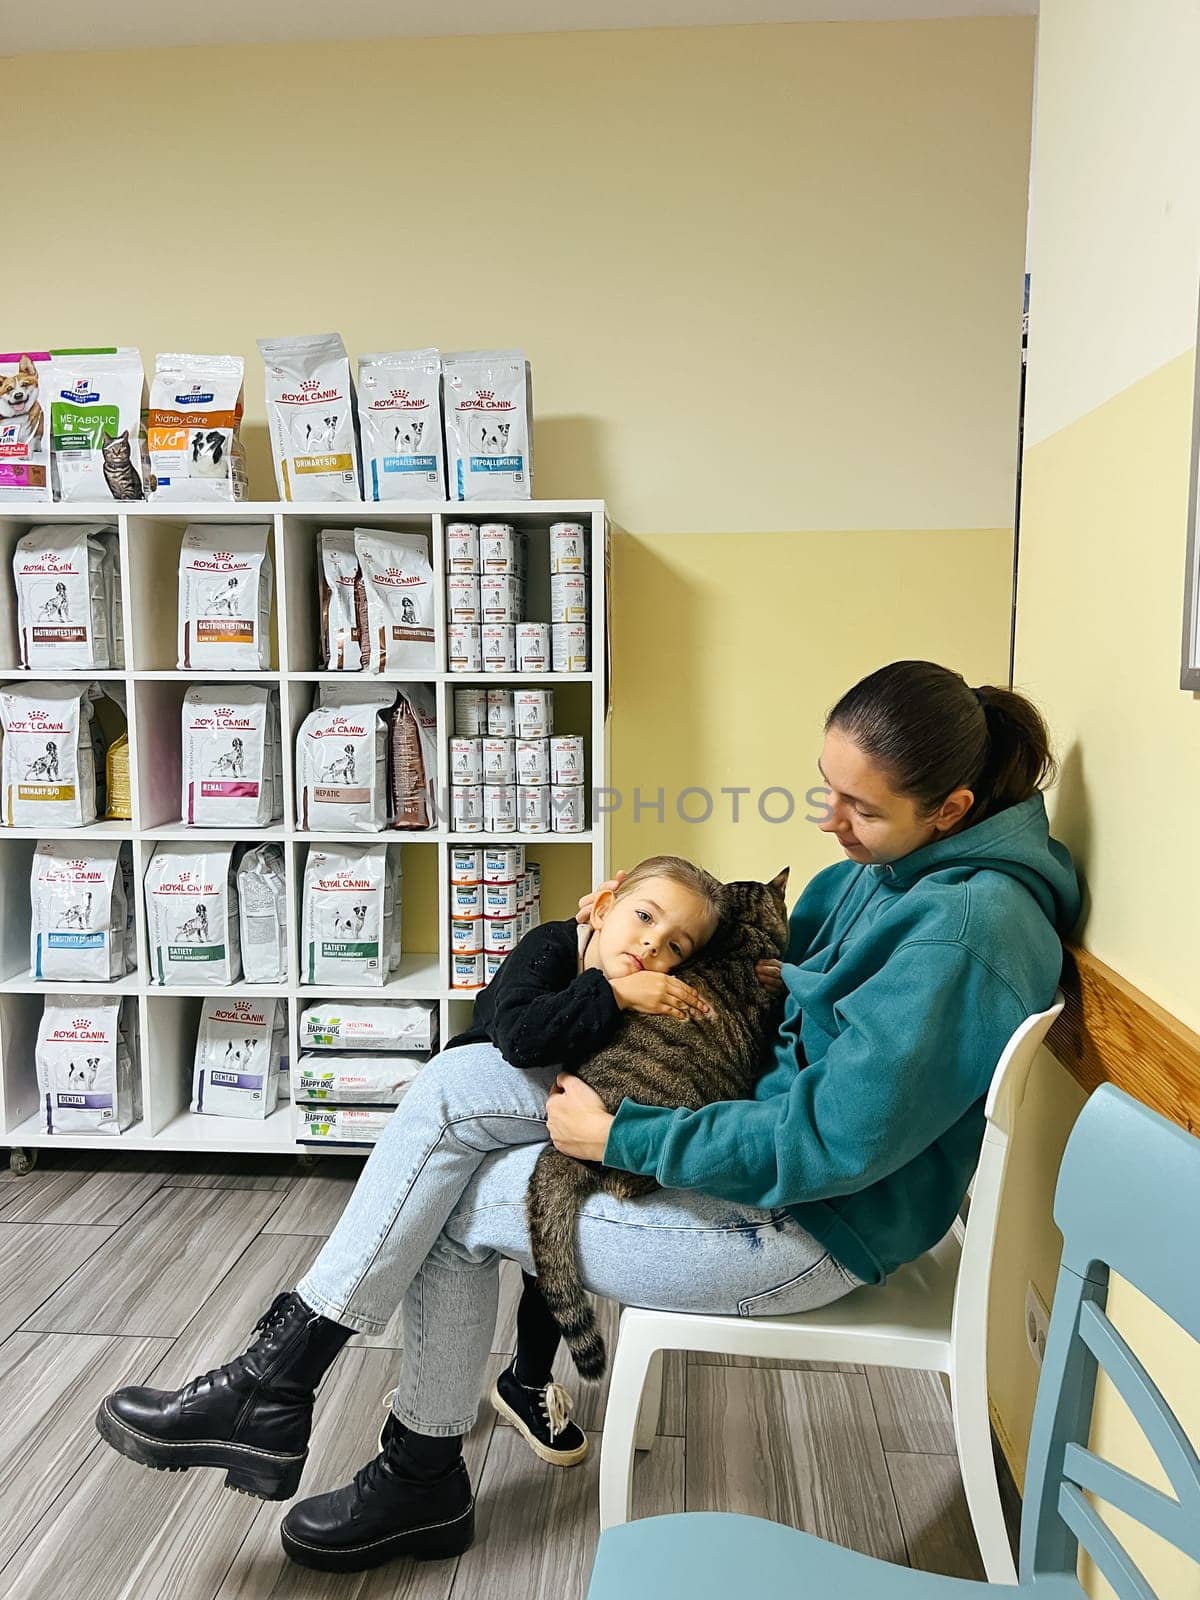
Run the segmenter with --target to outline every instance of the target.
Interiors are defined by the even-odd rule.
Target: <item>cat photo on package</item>
[[[135,501],[145,499],[148,470],[144,458],[143,411],[146,384],[140,353],[134,346],[94,350],[54,351],[42,375],[49,402],[51,467],[54,496],[60,501]]]

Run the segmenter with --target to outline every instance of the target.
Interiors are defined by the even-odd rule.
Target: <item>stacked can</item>
[[[484,925],[483,929],[485,981],[491,981],[503,960],[516,946],[525,931],[525,913],[521,905],[522,883],[526,871],[523,846],[485,847],[483,860]]]
[[[584,753],[583,738],[577,735],[560,735],[549,739],[551,821],[553,831],[560,833],[577,833],[585,831],[587,827]]]
[[[450,672],[482,672],[482,661],[480,562],[480,532],[477,525],[463,522],[449,522],[444,529],[447,576],[447,659]]]
[[[480,527],[481,625],[482,671],[508,674],[517,670],[516,631],[525,616],[526,538],[511,525],[502,523],[485,523]]]
[[[553,695],[551,690],[522,689],[515,692],[513,709],[515,774],[516,780],[516,832],[538,834],[551,831],[550,816],[551,778],[550,739],[553,729]]]
[[[485,984],[483,852],[480,848],[455,848],[450,851],[451,947],[451,988],[464,990],[477,990]]]
[[[551,642],[551,664],[554,672],[587,672],[589,664],[589,566],[587,529],[583,523],[559,522],[550,526]]]

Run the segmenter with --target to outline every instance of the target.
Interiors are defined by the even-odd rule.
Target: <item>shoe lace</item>
[[[551,1381],[541,1392],[539,1398],[540,1404],[547,1421],[550,1439],[554,1440],[560,1433],[564,1432],[568,1424],[573,1403],[570,1395],[563,1386]]]
[[[285,1320],[286,1306],[291,1295],[285,1292],[277,1296],[263,1316],[258,1319],[253,1329],[249,1348],[252,1349],[259,1339],[280,1325]],[[190,1396],[196,1394],[215,1379],[223,1374],[232,1363],[226,1363],[193,1379],[184,1386],[184,1392]]]

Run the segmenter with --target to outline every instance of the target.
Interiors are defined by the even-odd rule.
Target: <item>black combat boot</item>
[[[227,1468],[226,1486],[266,1499],[287,1500],[297,1492],[307,1452],[316,1389],[328,1368],[354,1332],[312,1311],[295,1293],[282,1293],[255,1326],[257,1338],[243,1355],[171,1392],[142,1387],[121,1388],[102,1402],[95,1423],[105,1441],[131,1460],[156,1469],[181,1471],[196,1466]]]
[[[474,1537],[474,1500],[458,1437],[436,1438],[409,1432],[390,1414],[381,1436],[381,1453],[357,1472],[351,1485],[299,1502],[289,1510],[282,1523],[281,1538],[286,1554],[299,1564],[326,1572],[358,1572],[403,1557],[425,1560],[454,1557],[469,1549]]]

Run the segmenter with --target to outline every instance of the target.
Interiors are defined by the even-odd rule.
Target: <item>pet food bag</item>
[[[348,357],[340,335],[334,334],[258,340],[258,347],[265,364],[267,413],[278,487],[281,498],[289,502],[353,500],[361,499],[353,396]]]
[[[423,1063],[414,1057],[384,1054],[326,1054],[301,1055],[295,1076],[294,1095],[297,1102],[391,1106],[397,1105],[413,1082]]]
[[[360,634],[363,668],[375,673],[392,672],[432,673],[435,668],[434,620],[434,584],[427,537],[422,534],[387,533],[357,527],[354,534],[366,604],[366,632]]]
[[[150,387],[147,438],[151,477],[151,497],[156,501],[229,502],[244,499],[247,489],[240,428],[243,411],[244,360],[239,356],[167,353],[158,355]]]
[[[34,527],[17,541],[12,559],[17,602],[18,639],[22,666],[31,669],[108,669],[114,665],[112,647],[115,571],[112,541],[101,537],[110,531],[105,525],[56,525]]]
[[[392,826],[398,829],[427,829],[437,825],[437,748],[435,698],[432,685],[400,685],[396,706],[388,718],[391,757],[390,776]]]
[[[181,816],[188,825],[227,827],[263,827],[282,815],[282,788],[278,694],[268,686],[224,684],[190,688],[182,704],[182,779]]]
[[[377,1001],[335,999],[316,1002],[305,1007],[300,1024],[301,1050],[342,1050],[422,1053],[432,1051],[437,1041],[437,1009],[433,1003],[413,1000]]]
[[[388,848],[387,871],[385,879],[385,943],[388,954],[388,972],[394,972],[399,968],[402,957],[402,912],[403,878],[399,848]]]
[[[38,844],[33,859],[30,884],[31,904],[30,964],[34,979],[73,982],[109,982],[124,976],[127,908],[120,858],[121,847],[118,841],[91,841],[86,851],[78,851],[72,843],[45,841]]]
[[[243,976],[248,983],[284,983],[287,977],[287,909],[283,854],[279,845],[263,844],[245,851],[238,864],[236,874]]]
[[[458,501],[527,499],[531,497],[532,409],[530,368],[521,350],[466,352],[444,356],[444,409],[450,498]]]
[[[306,717],[298,732],[296,747],[296,792],[299,827],[305,831],[377,832],[386,827],[388,818],[388,731],[378,705],[367,703],[316,708]]]
[[[103,351],[55,351],[42,374],[49,412],[52,477],[55,498],[63,502],[133,501],[146,499],[147,466],[143,456],[142,414],[146,384],[139,350],[125,347]]]
[[[299,1105],[298,1110],[298,1138],[303,1142],[343,1146],[351,1145],[372,1146],[381,1137],[394,1110],[390,1108],[344,1107],[332,1105]]]
[[[129,758],[129,747],[127,734],[121,734],[109,745],[105,759],[106,795],[105,814],[106,820],[130,820],[132,816],[132,805]]]
[[[310,847],[305,865],[302,901],[302,981],[350,986],[383,986],[388,972],[387,930],[385,924],[386,846],[342,845],[328,848]]]
[[[233,843],[171,842],[157,846],[147,869],[144,884],[148,949],[153,982],[168,986],[174,984],[221,987],[237,981],[242,974],[236,897],[232,869]]]
[[[4,794],[4,821],[8,826],[38,828],[83,827],[96,819],[96,779],[92,724],[93,700],[100,697],[99,686],[59,681],[14,683],[0,688],[0,722],[4,728],[3,754],[0,763]]]
[[[361,575],[353,531],[340,529],[324,529],[318,535],[318,579],[321,625],[320,648],[320,665],[323,670],[359,672],[363,666],[358,617],[358,594],[361,587]]]
[[[361,355],[358,366],[358,403],[366,499],[377,501],[446,499],[443,460],[440,357],[436,348],[407,352]]]
[[[48,352],[0,353],[0,503],[49,501],[51,497],[49,430],[41,396],[44,366],[51,359]]]
[[[273,571],[268,549],[269,528],[265,525],[190,524],[185,531],[179,557],[178,634],[178,667],[182,670],[268,670],[271,664],[270,623]]]
[[[119,1134],[135,1121],[135,1062],[120,1024],[121,1002],[115,997],[101,998],[83,994],[47,995],[37,1037],[35,1067],[46,1133]]]
[[[286,1052],[286,1007],[281,1001],[222,997],[203,1000],[194,1061],[192,1112],[250,1119],[263,1119],[271,1115],[277,1104],[281,1063]]]

